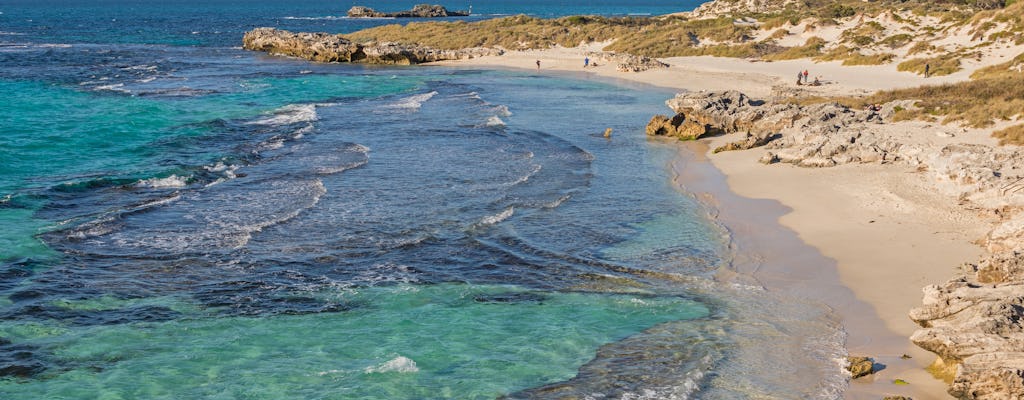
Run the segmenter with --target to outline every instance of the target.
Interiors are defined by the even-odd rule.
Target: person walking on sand
[[[803,76],[803,80],[806,85],[808,82],[808,74],[809,76],[808,70],[804,70],[802,74]]]
[[[926,63],[925,67],[924,72],[925,77],[928,78],[930,75],[930,64]]]
[[[536,59],[536,64],[538,72],[540,70],[541,62],[539,59],[537,61]]]
[[[590,62],[589,57],[585,57],[584,62],[584,68],[588,67]]]

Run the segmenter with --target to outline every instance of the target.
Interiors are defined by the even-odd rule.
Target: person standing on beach
[[[540,70],[541,62],[539,59],[537,61],[536,59],[536,64],[538,72]]]
[[[808,82],[808,74],[809,76],[808,70],[804,70],[802,74],[803,76],[803,81],[806,85]]]
[[[928,78],[930,75],[930,64],[926,63],[925,67],[924,72],[925,77]]]
[[[803,77],[803,73],[799,71],[798,71],[796,84],[799,86],[800,84],[801,86],[801,80]]]
[[[589,57],[585,57],[584,62],[584,68],[585,68],[589,66]]]

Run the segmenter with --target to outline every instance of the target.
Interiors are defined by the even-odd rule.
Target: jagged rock
[[[727,143],[727,144],[714,149],[713,153],[725,151],[744,150],[764,146],[772,140],[778,137],[778,136],[769,132],[762,132],[757,134],[747,133],[745,139],[743,140]],[[765,164],[769,164],[772,163],[772,159],[769,158]]]
[[[854,379],[874,373],[873,367],[874,363],[872,358],[866,357],[862,357],[848,356],[846,368],[851,374],[853,380]]]
[[[678,114],[672,118],[662,115],[654,115],[645,129],[648,136],[666,136],[679,138],[681,140],[693,140],[708,134],[708,132],[704,125],[699,124],[687,119],[683,114]]]
[[[904,149],[903,142],[872,130],[870,126],[879,124],[883,119],[875,110],[858,111],[836,104],[822,104],[805,106],[789,103],[774,103],[752,100],[737,91],[703,93],[683,93],[666,102],[669,107],[689,119],[724,133],[745,132],[751,135],[742,141],[725,147],[720,150],[748,148],[763,145],[773,150],[773,155],[764,161],[789,163],[805,167],[828,167],[849,163],[890,162],[912,158],[915,153],[914,149]]]
[[[368,7],[362,6],[354,6],[348,10],[347,15],[351,18],[429,18],[460,16],[469,16],[471,12],[465,11],[448,11],[445,7],[438,5],[421,4],[414,6],[411,10],[395,12],[380,12]]]
[[[361,46],[339,35],[333,35],[325,33],[296,33],[270,28],[257,28],[243,35],[243,49],[267,52],[273,54],[292,56],[318,62],[354,62],[363,58]]]
[[[925,287],[922,307],[910,311],[910,318],[923,327],[912,335],[911,340],[917,345],[938,355],[943,365],[955,366],[950,394],[962,399],[1015,399],[1024,398],[1024,285],[1024,255],[1016,251],[989,255],[976,264],[965,264],[960,275],[944,284]]]
[[[397,64],[406,65],[447,60],[465,59],[491,55],[500,55],[504,52],[500,49],[484,48],[471,48],[456,50],[443,50],[422,46],[406,45],[394,43],[379,43],[357,44],[341,36],[324,33],[297,33],[271,28],[258,28],[246,33],[243,38],[243,49],[297,57],[317,62],[361,62],[377,64]]]

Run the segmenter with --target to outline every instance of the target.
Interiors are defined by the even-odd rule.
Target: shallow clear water
[[[67,2],[66,8],[17,3],[3,5],[0,39],[0,110],[0,283],[0,393],[6,398],[544,398],[572,395],[617,398],[729,398],[770,397],[832,398],[844,383],[833,360],[841,349],[841,333],[822,306],[770,296],[759,289],[715,282],[713,275],[730,261],[727,239],[692,198],[673,189],[666,165],[677,149],[645,138],[642,127],[672,93],[648,87],[615,85],[581,74],[552,75],[459,68],[324,65],[248,52],[236,48],[242,31],[255,24],[313,31],[331,23],[341,31],[389,21],[283,18],[325,14],[322,3],[240,5],[214,1],[177,8],[114,0],[100,3]],[[539,15],[655,10],[655,5],[596,4],[585,7],[569,4],[525,3],[523,12]],[[779,362],[806,366],[797,377],[777,375]]]

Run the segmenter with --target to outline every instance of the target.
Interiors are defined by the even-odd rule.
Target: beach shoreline
[[[706,205],[714,219],[730,232],[736,251],[733,268],[738,274],[752,278],[769,290],[794,291],[817,297],[835,310],[848,334],[846,346],[850,354],[872,357],[885,368],[874,375],[851,381],[845,399],[876,399],[888,395],[901,395],[919,399],[950,399],[946,383],[931,376],[925,368],[935,360],[935,355],[914,345],[908,338],[918,327],[906,316],[909,310],[920,305],[922,287],[947,280],[959,264],[977,259],[983,250],[972,242],[983,236],[992,224],[971,213],[957,209],[955,199],[933,189],[923,175],[900,165],[857,164],[825,168],[802,168],[786,164],[766,166],[757,162],[764,150],[755,149],[710,155],[709,149],[736,139],[734,134],[679,145],[679,152],[669,167],[676,176],[674,184]],[[812,64],[806,60],[766,63],[708,57],[678,57],[663,60],[672,66],[638,73],[618,72],[613,65],[583,68],[583,56],[594,48],[583,46],[572,49],[560,48],[507,53],[503,56],[434,63],[438,65],[534,70],[540,73],[583,73],[625,84],[643,84],[685,91],[739,90],[755,98],[771,96],[773,86],[790,84],[782,72],[809,66],[818,73],[834,77],[830,85],[801,88],[825,96],[869,93],[879,89],[918,86],[925,82],[923,77],[895,71],[894,67],[844,67],[834,63]],[[895,385],[894,379],[906,380],[910,385]]]

